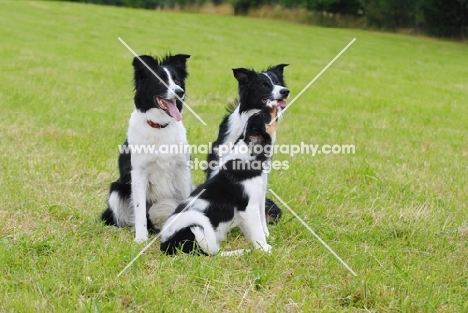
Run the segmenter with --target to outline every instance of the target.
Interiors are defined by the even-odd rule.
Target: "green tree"
[[[262,0],[230,0],[229,2],[233,5],[234,9],[234,13],[237,15],[244,15],[248,13],[250,9],[259,7],[263,5],[270,4],[274,3],[276,1]]]
[[[363,7],[366,18],[367,24],[372,27],[392,29],[403,27],[417,27],[422,15],[421,10],[422,0],[415,0],[411,1],[405,0],[362,0]]]
[[[423,7],[424,16],[428,33],[432,35],[447,37],[456,37],[467,38],[468,34],[468,0],[426,0]]]

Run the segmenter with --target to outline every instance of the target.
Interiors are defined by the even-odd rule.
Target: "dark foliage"
[[[235,15],[246,15],[251,10],[266,5],[277,5],[287,8],[304,8],[310,11],[322,13],[343,15],[364,18],[367,26],[382,29],[395,29],[402,28],[417,29],[430,35],[455,38],[466,38],[468,34],[468,0],[347,0],[211,0],[215,4],[229,3],[233,6]],[[210,0],[72,0],[71,1],[140,8],[152,9],[178,6],[183,7],[189,5],[202,5]]]

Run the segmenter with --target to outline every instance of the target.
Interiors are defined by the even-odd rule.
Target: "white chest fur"
[[[178,204],[190,195],[192,185],[188,166],[189,156],[188,150],[182,148],[187,145],[186,132],[182,122],[177,122],[161,110],[153,109],[145,113],[135,110],[131,115],[127,137],[128,144],[134,150],[131,157],[132,173],[132,202],[135,212],[135,223],[137,235],[137,241],[144,241],[147,237],[146,230],[138,229],[138,225],[146,225],[146,221],[136,221],[146,219],[146,211],[155,223],[160,224],[174,211]],[[148,120],[162,125],[169,124],[163,128],[154,128],[147,124]],[[151,207],[146,207],[146,203],[150,203]]]

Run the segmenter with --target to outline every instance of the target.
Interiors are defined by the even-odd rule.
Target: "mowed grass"
[[[468,310],[468,108],[468,48],[466,44],[348,29],[329,29],[242,18],[158,12],[69,3],[1,1],[0,92],[1,165],[0,184],[0,312],[314,312],[460,312]],[[205,144],[214,140],[227,103],[236,97],[236,83],[230,68],[249,67],[260,69],[279,63],[289,63],[285,73],[293,98],[353,37],[358,39],[288,110],[277,132],[277,144],[354,144],[355,155],[275,155],[275,160],[288,162],[290,169],[271,172],[269,184],[358,274],[354,277],[284,208],[284,217],[271,231],[272,255],[256,252],[235,258],[182,256],[166,257],[159,252],[158,241],[119,278],[118,274],[144,247],[134,243],[132,230],[104,227],[97,218],[105,206],[109,183],[118,177],[117,163],[118,145],[123,142],[133,104],[131,54],[116,38],[121,37],[139,54],[190,53],[187,103],[209,124],[205,127],[186,109],[184,119],[190,144]],[[239,231],[234,231],[224,245],[226,249],[249,246]],[[202,170],[194,170],[193,179],[196,184],[203,182]],[[196,154],[191,158],[203,160],[206,155]]]

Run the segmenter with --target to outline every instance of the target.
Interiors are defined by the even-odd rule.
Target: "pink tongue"
[[[277,100],[277,105],[282,108],[285,108],[287,104],[286,101],[282,100]]]
[[[167,106],[169,115],[173,117],[176,121],[181,121],[182,117],[181,113],[179,111],[176,106],[176,102],[175,100],[171,101],[163,100],[164,102]]]

